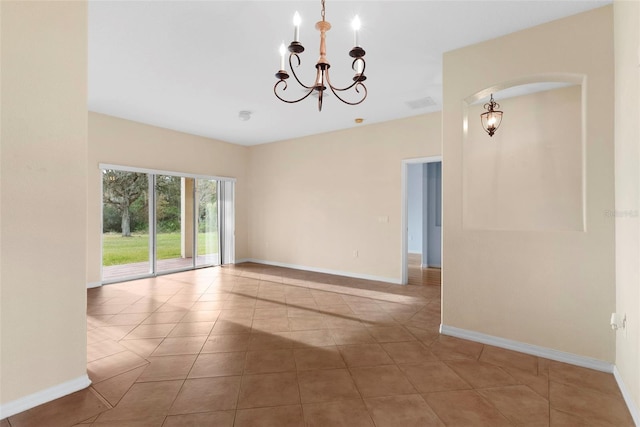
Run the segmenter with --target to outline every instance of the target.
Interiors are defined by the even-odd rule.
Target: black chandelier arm
[[[314,89],[311,87],[312,88],[307,87],[309,90],[305,95],[300,98],[296,100],[289,100],[285,99],[278,94],[277,92],[278,86],[282,83],[284,83],[284,88],[283,86],[282,91],[286,90],[288,86],[287,82],[284,80],[279,80],[274,86],[274,93],[277,98],[286,103],[290,103],[291,104],[299,102],[305,99],[310,95],[312,94]]]
[[[327,72],[327,82],[329,86],[333,92],[338,91],[342,92],[347,91],[351,89],[355,86],[363,86],[366,92],[366,88],[362,82],[364,79],[361,80],[354,77],[354,82],[348,86],[343,88],[338,88],[333,86],[330,81],[329,76],[328,69]],[[359,76],[364,76],[364,72],[366,68],[366,65],[363,60],[363,69]],[[352,70],[356,71],[355,66],[355,59],[352,65]],[[360,92],[357,89],[356,87],[356,92]],[[355,105],[354,103],[350,105]],[[357,102],[359,103],[363,101]]]
[[[302,83],[295,72],[295,69],[292,63],[292,57],[296,56],[295,57],[298,63],[297,67],[301,65],[301,61],[298,54],[296,53],[290,53],[289,58],[289,63],[291,72],[293,76],[298,83],[299,84],[306,89],[308,89],[312,90],[314,86],[308,86]]]
[[[335,96],[341,101],[346,104],[351,105],[357,105],[363,102],[366,98],[368,93],[365,85],[360,81],[356,81],[348,87],[344,88],[336,88],[331,84],[328,70],[327,69],[326,78],[327,84],[330,89]],[[355,87],[355,93],[360,93],[360,86],[364,91],[363,97],[359,101],[353,102],[348,101],[342,98],[338,93],[345,91]]]

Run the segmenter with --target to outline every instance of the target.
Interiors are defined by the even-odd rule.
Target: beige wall
[[[237,178],[235,192],[236,200],[236,258],[247,258],[247,192],[246,169],[249,148],[108,116],[89,112],[89,133],[88,222],[89,226],[87,276],[88,283],[99,283],[101,279],[101,192],[102,178],[99,167],[101,163],[194,174]]]
[[[443,258],[443,323],[449,326],[610,362],[615,361],[614,337],[609,326],[609,317],[614,308],[614,221],[605,214],[613,205],[613,48],[612,7],[605,7],[447,53],[444,57],[443,162],[444,251]],[[462,217],[463,189],[463,100],[483,90],[493,90],[526,76],[569,73],[586,75],[586,135],[585,192],[586,231],[551,231],[481,230],[464,228]],[[506,110],[502,126],[507,126],[511,116]],[[474,126],[480,120],[472,117],[468,126]],[[521,192],[532,191],[523,184]],[[503,176],[507,181],[518,176]],[[545,160],[538,158],[530,161],[541,162]]]
[[[401,165],[403,159],[441,155],[440,113],[434,113],[346,130],[251,147],[249,165],[250,181],[249,244],[251,258],[278,263],[382,278],[398,282],[401,277]]]
[[[479,117],[485,110],[482,102],[470,106],[468,112],[469,126],[463,146],[463,227],[469,229],[488,230],[543,231],[583,231],[583,167],[581,85],[567,87],[504,99],[499,98],[500,93],[495,94],[501,110],[505,112],[504,126],[500,127],[494,136],[490,137],[479,124]]]
[[[638,53],[640,46],[640,2],[618,1],[614,3],[614,29],[616,62],[615,146],[616,222],[616,312],[627,315],[627,331],[617,331],[616,366],[635,403],[636,410],[640,410],[640,239],[640,74]]]
[[[65,383],[86,378],[86,290],[85,286],[87,182],[87,2],[16,2],[2,1],[0,5],[1,17],[1,164],[1,237],[0,278],[2,290],[0,329],[1,344],[0,402],[3,406],[34,393]]]

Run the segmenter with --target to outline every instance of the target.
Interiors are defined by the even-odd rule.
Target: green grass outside
[[[103,266],[109,266],[149,261],[149,234],[143,234],[133,233],[131,237],[123,237],[118,233],[103,233]],[[181,258],[181,234],[177,233],[159,233],[157,236],[157,260],[168,259]],[[198,254],[215,253],[218,251],[218,241],[216,232],[210,232],[208,233],[198,233]],[[210,246],[207,251],[207,239]]]

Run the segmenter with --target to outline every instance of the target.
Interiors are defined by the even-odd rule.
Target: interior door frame
[[[429,163],[442,162],[442,155],[434,156],[406,159],[402,160],[401,197],[401,282],[402,286],[408,284],[408,167],[412,164],[424,164]]]

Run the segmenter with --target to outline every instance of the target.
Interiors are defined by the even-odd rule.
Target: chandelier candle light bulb
[[[292,39],[296,42],[299,42],[299,32],[301,21],[301,17],[297,11],[296,11],[293,18],[294,30],[294,39]]]
[[[361,22],[357,14],[353,19],[352,22],[352,27],[354,31],[354,46],[356,47],[360,46],[359,41],[359,31],[361,27]]]
[[[286,48],[284,43],[283,41],[279,49],[280,55],[280,70],[284,70],[285,68],[285,60]]]

